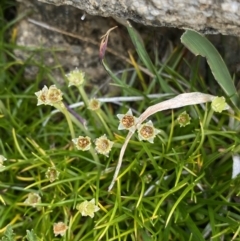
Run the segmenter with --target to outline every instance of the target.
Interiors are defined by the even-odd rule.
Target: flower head
[[[92,219],[94,216],[94,212],[96,212],[100,209],[99,208],[96,204],[95,206],[95,200],[94,198],[90,201],[85,201],[81,203],[76,206],[76,209],[79,210],[83,217],[84,216],[90,216]]]
[[[5,166],[4,167],[3,162],[7,160],[3,155],[0,155],[0,172],[4,170]]]
[[[90,149],[91,144],[91,140],[88,136],[84,137],[82,136],[80,136],[77,138],[72,139],[73,142],[78,150],[86,151]]]
[[[113,144],[113,142],[108,139],[105,134],[104,135],[96,139],[95,144],[96,145],[95,150],[98,152],[96,153],[102,154],[108,157],[108,155],[112,148]]]
[[[29,193],[27,198],[24,202],[25,204],[29,206],[36,207],[36,205],[41,203],[41,197],[36,193]]]
[[[145,174],[143,177],[143,181],[148,184],[152,181],[153,178],[151,174]]]
[[[62,94],[61,90],[56,87],[55,85],[51,85],[49,88],[46,86],[43,87],[43,89],[35,93],[35,94],[37,97],[38,101],[37,105],[42,105],[40,104],[49,105],[53,105],[62,101]]]
[[[229,107],[226,102],[224,97],[215,97],[212,101],[211,106],[214,111],[217,112],[221,113],[224,109],[225,110],[229,109]]]
[[[43,88],[43,89],[37,92],[35,92],[35,94],[37,97],[38,101],[37,106],[42,104],[47,105],[48,105],[47,97],[48,89],[48,88],[45,84]]]
[[[100,109],[101,103],[98,99],[93,98],[93,99],[90,100],[88,105],[88,109],[93,110],[91,111],[96,111],[96,110]]]
[[[57,171],[56,167],[52,166],[54,167],[49,167],[46,173],[45,174],[47,178],[48,178],[51,183],[58,179],[60,172]]]
[[[118,130],[124,130],[122,129],[130,130],[128,131],[134,132],[136,128],[135,126],[138,119],[137,118],[133,116],[132,111],[130,108],[126,114],[117,114],[117,116],[119,120],[120,124],[119,122]]]
[[[69,83],[68,87],[73,86],[71,85],[80,86],[84,83],[85,79],[85,75],[84,72],[81,71],[76,68],[76,69],[72,71],[68,74],[66,76],[67,80],[68,78]]]
[[[61,222],[57,222],[59,223],[54,223],[53,230],[55,236],[59,235],[63,236],[66,232],[66,231],[68,228],[68,227],[65,223]]]
[[[190,124],[191,116],[190,118],[189,114],[185,111],[183,112],[178,116],[177,120],[180,126],[180,127],[184,127],[189,124]]]
[[[155,136],[159,133],[161,132],[158,129],[154,128],[152,121],[148,121],[147,123],[143,124],[142,123],[138,129],[138,137],[140,141],[145,140],[151,142],[149,143],[153,143]]]
[[[47,94],[47,99],[50,105],[56,104],[57,103],[61,101],[62,101],[62,93],[60,89],[58,89],[55,85],[51,85],[53,86],[50,86]]]

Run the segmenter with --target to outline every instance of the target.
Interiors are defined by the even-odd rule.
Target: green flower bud
[[[82,215],[83,216],[90,216],[92,219],[94,216],[94,212],[97,212],[100,208],[96,205],[95,204],[95,200],[94,198],[90,201],[85,201],[77,205],[76,208]]]
[[[143,181],[148,184],[153,180],[151,179],[153,179],[151,174],[147,174],[143,176]]]
[[[81,71],[76,68],[76,69],[69,73],[70,74],[65,75],[69,82],[68,88],[69,87],[73,85],[78,86],[84,85],[83,84],[85,80],[85,73]]]
[[[190,124],[191,116],[190,118],[189,114],[185,111],[183,112],[178,116],[177,120],[180,126],[181,127],[185,127],[185,126]]]
[[[39,194],[35,193],[31,192],[33,193],[29,193],[27,198],[24,202],[24,204],[29,205],[27,206],[31,206],[35,208],[37,205],[38,204],[42,203],[41,202],[41,196],[40,198]]]
[[[51,183],[58,179],[60,172],[58,172],[56,168],[53,166],[54,167],[49,167],[46,173],[45,174],[47,178],[48,178]]]
[[[227,110],[229,107],[226,102],[224,97],[215,97],[212,102],[211,106],[214,111],[217,112],[221,113],[223,110]]]
[[[100,109],[101,103],[98,99],[93,98],[93,99],[90,100],[88,105],[88,109],[93,110],[91,111],[96,111]]]

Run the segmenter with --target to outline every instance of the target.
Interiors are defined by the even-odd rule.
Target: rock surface
[[[40,2],[36,0],[19,0],[18,11],[19,15],[26,14],[27,16],[17,23],[17,44],[22,47],[14,51],[17,58],[21,61],[25,62],[27,66],[24,70],[24,75],[26,79],[32,80],[40,78],[42,83],[48,85],[54,81],[60,83],[64,83],[64,72],[68,73],[76,68],[83,70],[86,74],[89,88],[97,88],[96,91],[100,91],[114,95],[115,89],[110,85],[111,79],[103,67],[99,58],[99,47],[101,38],[111,27],[118,26],[110,35],[106,55],[106,59],[111,69],[119,76],[129,67],[128,73],[132,73],[134,70],[130,64],[126,62],[125,58],[129,58],[128,51],[135,52],[129,36],[125,27],[111,18],[107,18],[99,16],[87,15],[84,20],[80,20],[84,14],[84,11],[67,5],[61,6],[57,6]],[[141,35],[148,44],[148,51],[152,56],[156,56],[152,48],[157,48],[158,56],[160,62],[164,62],[172,51],[173,45],[176,46],[175,41],[179,42],[182,31],[177,29],[148,27],[138,24],[134,24],[141,33]],[[48,28],[44,28],[29,21],[29,19],[45,24]],[[50,28],[61,30],[61,32],[57,32]],[[109,51],[110,49],[114,50],[115,54]],[[72,33],[75,37],[67,35]],[[62,34],[63,31],[68,34]],[[49,76],[51,72],[52,76]]]
[[[161,0],[39,0],[39,1],[56,5],[71,5],[85,11],[91,15],[99,15],[107,17],[110,16],[121,19],[129,19],[145,25],[160,26],[183,28],[190,28],[208,34],[222,33],[223,34],[240,36],[240,4],[239,0]]]
[[[30,80],[41,79],[43,83],[47,85],[54,81],[64,83],[64,72],[67,73],[77,67],[86,73],[89,88],[95,87],[105,93],[110,93],[115,96],[114,90],[109,92],[109,86],[108,84],[111,80],[99,60],[99,50],[100,38],[109,29],[117,25],[119,26],[110,34],[106,57],[108,63],[113,71],[119,76],[128,68],[128,74],[132,73],[133,69],[123,58],[129,58],[128,52],[129,49],[133,55],[135,51],[125,27],[111,18],[89,15],[87,14],[85,20],[81,20],[84,11],[69,5],[57,6],[40,2],[37,0],[19,0],[18,15],[26,14],[27,16],[18,23],[17,28],[17,37],[16,41],[20,48],[15,50],[16,57],[26,63],[27,67],[24,72],[25,78]],[[175,28],[157,27],[145,26],[141,24],[133,23],[134,27],[138,30],[146,45],[147,50],[152,59],[160,63],[164,63],[168,58],[176,47],[180,45],[179,40],[183,31]],[[226,62],[232,74],[234,73],[237,79],[239,79],[240,73],[240,43],[239,38],[233,36],[213,35],[208,37],[218,49]],[[28,18],[44,23],[49,27],[57,28],[81,38],[72,37],[53,30],[44,28],[28,21]],[[190,52],[188,58],[185,54],[184,58],[191,62],[196,59]],[[205,76],[206,65],[201,71],[201,75]],[[110,48],[115,50],[115,55],[108,52]],[[51,72],[54,76],[48,76]],[[185,70],[181,72],[185,73]]]
[[[98,55],[99,50],[100,38],[111,27],[116,25],[116,21],[100,17],[92,16],[88,15],[86,19],[82,22],[81,17],[85,12],[70,6],[62,6],[58,7],[33,0],[25,0],[19,2],[18,11],[19,14],[32,13],[19,22],[17,26],[17,44],[24,47],[15,50],[15,54],[18,59],[26,62],[27,66],[24,74],[26,79],[31,79],[40,78],[48,85],[50,81],[48,73],[53,73],[53,77],[56,82],[63,83],[64,79],[63,69],[66,74],[76,68],[83,69],[89,81],[89,88],[94,83],[101,85],[108,82],[109,78],[100,61]],[[123,45],[122,41],[119,37],[119,30],[112,32],[109,41],[109,46],[114,46],[114,50],[122,55],[127,55],[127,51],[123,51]],[[72,33],[77,37],[72,37],[52,30],[44,28],[28,21],[28,17],[42,23],[68,33]],[[122,69],[121,61],[115,58],[109,65],[115,69]],[[108,52],[107,57],[113,57]],[[39,78],[39,73],[42,73]]]

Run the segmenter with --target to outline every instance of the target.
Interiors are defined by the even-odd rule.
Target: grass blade
[[[190,216],[190,214],[186,220],[185,219],[186,225],[191,231],[193,235],[193,240],[196,241],[202,241],[206,240],[204,239],[202,234],[197,226]],[[184,210],[184,209],[185,208],[181,209]]]
[[[127,29],[129,33],[129,35],[134,45],[139,57],[146,67],[155,75],[159,82],[163,91],[167,93],[172,93],[172,91],[170,87],[167,84],[161,77],[158,73],[149,56],[141,40],[141,38],[134,28],[128,23]]]
[[[199,33],[195,31],[189,30],[188,30],[182,35],[181,40],[181,42],[192,52],[196,55],[200,55],[204,57],[206,57],[208,63],[214,76],[218,83],[226,94],[227,94],[234,106],[238,108],[238,103],[239,97],[237,93],[237,91],[233,83],[233,81],[225,63],[224,62],[220,54],[219,53],[209,40]]]

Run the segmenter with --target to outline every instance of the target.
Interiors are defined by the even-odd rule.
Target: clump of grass
[[[129,34],[136,48],[138,63],[134,62],[132,72],[124,71],[119,77],[109,69],[104,54],[101,55],[104,67],[121,91],[121,96],[111,99],[106,96],[101,102],[99,96],[85,91],[83,71],[75,70],[63,76],[66,81],[65,87],[53,82],[39,90],[40,78],[27,85],[21,85],[21,73],[26,66],[18,66],[19,70],[6,68],[3,79],[5,88],[0,90],[1,132],[0,143],[2,156],[0,182],[0,217],[0,231],[3,240],[64,240],[68,241],[109,240],[237,240],[239,233],[239,177],[232,179],[232,156],[239,152],[239,130],[233,127],[239,126],[238,103],[229,94],[234,94],[231,89],[225,87],[226,99],[217,98],[209,93],[202,93],[208,84],[203,81],[203,89],[197,89],[194,85],[196,80],[202,81],[196,67],[192,69],[195,79],[186,79],[178,73],[175,55],[169,56],[169,61],[161,66],[153,64],[137,34],[131,26],[127,26]],[[2,47],[5,58],[4,66],[9,66],[16,61],[8,53],[17,46],[8,43],[4,40]],[[138,72],[142,69],[151,76],[149,82]],[[44,74],[44,67],[39,66],[39,75]],[[120,172],[113,175],[117,165]],[[163,93],[156,92],[160,85]],[[157,94],[153,101],[150,94]],[[77,88],[80,98],[74,93]],[[73,104],[80,101],[75,109]]]

